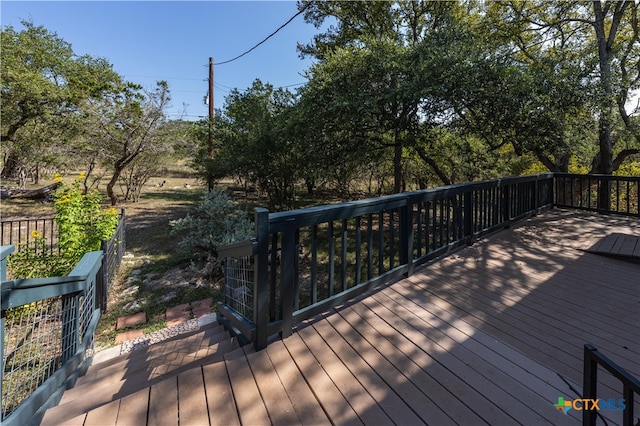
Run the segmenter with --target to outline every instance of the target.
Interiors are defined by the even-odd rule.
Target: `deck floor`
[[[578,398],[582,388],[583,343],[590,343],[634,375],[640,378],[640,264],[587,252],[610,233],[640,236],[639,221],[553,209],[420,268],[413,276],[385,287],[300,326],[290,338],[272,342],[267,349],[256,353],[247,347],[228,354],[224,361],[193,369],[75,419],[68,424],[90,424],[90,418],[115,419],[116,424],[172,424],[189,425],[212,424],[354,424],[445,425],[580,424],[581,413],[571,409],[566,415],[554,407],[560,396],[567,400]],[[600,368],[599,397],[606,400],[621,398],[621,386]],[[620,411],[600,410],[610,424],[621,424]]]

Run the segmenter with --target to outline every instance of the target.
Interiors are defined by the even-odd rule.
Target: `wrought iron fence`
[[[87,253],[68,276],[60,277],[5,281],[6,258],[11,252],[12,248],[2,247],[2,293],[1,308],[0,341],[2,356],[2,368],[0,374],[2,385],[2,401],[1,418],[3,424],[38,424],[46,409],[57,404],[65,388],[70,387],[88,367],[93,345],[93,337],[100,315],[100,310],[95,308],[95,291],[102,264],[103,253],[99,251]]]
[[[44,249],[53,254],[57,249],[58,234],[57,226],[53,217],[47,217],[43,218],[22,219],[12,220],[4,220],[0,222],[0,245],[14,245],[19,250],[22,245],[37,249]],[[44,244],[38,247],[33,244],[36,238],[44,238]]]

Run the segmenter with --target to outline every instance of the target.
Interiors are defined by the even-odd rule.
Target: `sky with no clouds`
[[[276,30],[298,12],[296,1],[35,1],[4,1],[0,2],[0,21],[3,27],[10,25],[17,30],[22,29],[21,21],[26,20],[55,33],[71,45],[76,54],[107,58],[117,72],[127,80],[151,89],[157,80],[167,80],[173,101],[167,111],[170,118],[182,118],[192,120],[208,116],[208,107],[202,102],[208,90],[208,65],[210,56],[217,63],[229,60],[250,49]],[[230,89],[237,88],[242,91],[250,86],[257,77],[278,87],[288,86],[291,91],[306,81],[304,72],[311,64],[311,58],[301,59],[296,47],[297,43],[306,44],[320,31],[303,19],[301,14],[256,49],[231,63],[214,66],[215,108],[221,108]]]

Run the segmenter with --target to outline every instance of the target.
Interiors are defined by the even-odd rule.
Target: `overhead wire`
[[[291,22],[298,16],[301,14],[309,7],[310,3],[308,3],[287,21],[273,32],[261,41],[246,51],[235,57],[231,59],[225,61],[214,63],[214,65],[220,65],[227,64],[241,58],[257,48],[277,33]]]

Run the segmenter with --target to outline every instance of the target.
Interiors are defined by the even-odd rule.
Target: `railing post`
[[[254,322],[256,329],[254,347],[257,351],[266,348],[268,336],[269,306],[269,283],[268,268],[269,246],[269,210],[262,208],[256,208],[255,211],[256,240],[257,244],[254,262]]]
[[[464,193],[464,197],[463,204],[464,202],[463,211],[463,225],[464,237],[468,238],[470,244],[472,242],[473,234],[473,190],[470,190]]]
[[[5,350],[4,346],[5,338],[4,334],[5,330],[5,318],[4,311],[0,317],[0,384],[4,383],[5,358],[4,355]],[[12,245],[8,246],[0,246],[0,283],[4,282],[6,278],[7,258],[16,248]],[[1,405],[0,408],[0,421],[2,420],[3,412]]]
[[[510,223],[511,217],[511,208],[510,187],[508,183],[502,189],[503,201],[504,205],[503,206],[503,221],[507,224],[504,226],[508,227]]]
[[[107,299],[107,291],[110,278],[109,273],[109,266],[110,254],[108,250],[107,251],[108,244],[106,239],[102,239],[100,249],[103,253],[101,270],[98,274],[96,281],[95,298],[96,296],[96,308],[100,309],[104,312],[106,311]]]
[[[597,399],[597,368],[598,366],[597,361],[592,358],[591,353],[598,350],[595,347],[589,344],[585,344],[584,347],[583,363],[584,361],[583,372],[583,399]],[[597,411],[593,410],[583,410],[583,426],[595,426],[596,422],[596,417]]]
[[[611,180],[607,177],[602,176],[599,178],[598,191],[598,208],[600,211],[600,213],[611,213]]]

